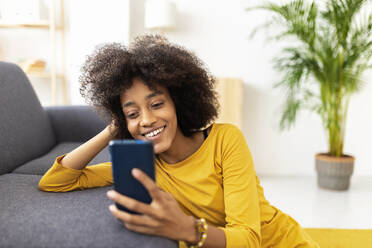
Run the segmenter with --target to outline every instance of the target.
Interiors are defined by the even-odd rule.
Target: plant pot
[[[355,160],[353,156],[345,155],[341,157],[337,157],[331,156],[327,154],[316,154],[315,158],[316,162],[316,169],[318,177],[318,186],[322,188],[341,191],[342,190],[348,190],[350,183],[350,179],[353,172],[354,166],[354,160]]]

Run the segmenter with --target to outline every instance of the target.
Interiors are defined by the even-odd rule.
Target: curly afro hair
[[[95,106],[99,113],[111,119],[118,130],[115,139],[132,139],[127,127],[125,117],[122,111],[120,96],[123,92],[131,87],[133,78],[139,78],[151,89],[155,89],[158,84],[167,88],[176,108],[178,124],[184,136],[189,137],[194,133],[201,130],[217,118],[219,107],[217,96],[214,88],[216,80],[209,72],[201,61],[193,53],[178,45],[173,44],[161,35],[144,35],[136,38],[132,44],[128,47],[118,43],[110,43],[96,48],[92,55],[88,56],[86,61],[81,70],[82,74],[79,79],[81,84],[80,92],[89,104]]]

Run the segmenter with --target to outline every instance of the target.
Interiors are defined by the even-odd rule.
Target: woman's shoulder
[[[242,132],[236,125],[228,123],[214,123],[212,126],[211,132],[210,136],[212,136],[215,143],[219,143],[227,145],[227,144],[232,143],[239,141],[243,141],[245,140],[244,136]]]
[[[241,131],[236,125],[229,123],[214,123],[212,126],[212,131],[214,128],[215,133],[220,134],[224,134],[241,133]]]

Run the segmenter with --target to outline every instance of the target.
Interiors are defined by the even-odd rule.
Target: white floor
[[[264,193],[267,200],[273,205],[291,216],[296,220],[304,227],[331,228],[366,229],[372,229],[372,177],[358,177],[352,176],[350,190],[341,192],[321,189],[317,186],[316,177],[274,176],[258,176],[264,189]]]

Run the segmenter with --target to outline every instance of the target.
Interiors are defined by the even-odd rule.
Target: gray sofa
[[[98,188],[81,191],[62,193],[41,192],[38,188],[38,183],[41,177],[51,166],[56,157],[70,151],[102,130],[106,125],[89,106],[68,106],[42,107],[28,79],[21,69],[15,64],[0,62],[0,247],[163,247],[178,247],[177,242],[159,237],[143,235],[129,231],[109,213],[108,207],[111,202],[106,196],[106,192],[110,187]],[[108,152],[105,148],[90,164],[109,161]]]

